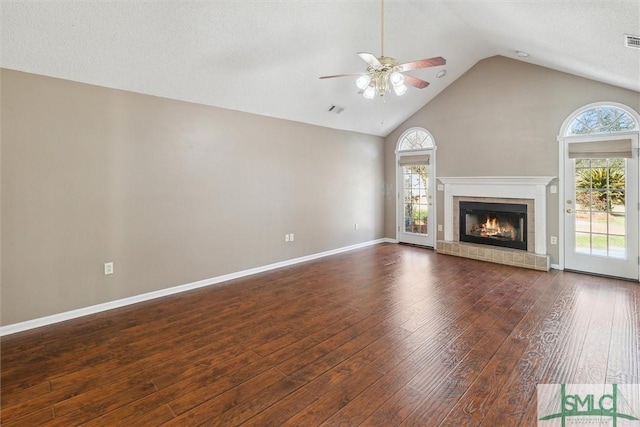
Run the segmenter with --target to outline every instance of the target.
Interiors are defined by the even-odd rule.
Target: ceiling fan
[[[424,68],[446,65],[446,60],[441,57],[428,58],[405,63],[400,63],[394,58],[384,56],[384,0],[381,0],[381,56],[377,57],[371,53],[359,52],[358,55],[369,65],[364,73],[351,73],[323,76],[319,79],[326,79],[340,77],[355,76],[359,76],[356,80],[356,84],[366,99],[373,99],[376,94],[382,97],[392,89],[398,97],[407,92],[407,84],[420,89],[427,87],[430,83],[410,75],[403,74],[403,72]]]

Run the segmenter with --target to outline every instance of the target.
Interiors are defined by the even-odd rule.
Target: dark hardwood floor
[[[539,272],[436,254],[430,250],[394,244],[383,244],[339,255],[5,337],[1,340],[1,413],[3,425],[108,426],[199,425],[290,426],[412,426],[501,426],[536,426],[536,384],[541,383],[640,383],[640,286],[636,283],[559,271]]]

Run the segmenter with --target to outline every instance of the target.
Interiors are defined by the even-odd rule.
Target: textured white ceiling
[[[57,1],[1,1],[1,67],[302,122],[384,136],[405,120],[480,60],[497,54],[518,59],[515,50],[527,51],[531,56],[521,60],[638,91],[640,91],[640,49],[624,48],[624,34],[640,35],[640,0],[509,0],[463,0],[385,1],[385,54],[404,62],[441,55],[447,59],[447,66],[409,72],[432,83],[427,89],[410,88],[407,94],[399,98],[393,95],[369,101],[358,95],[353,78],[318,80],[321,75],[365,71],[366,65],[355,53],[363,51],[380,55],[380,4],[378,0],[256,1],[237,0],[201,2],[189,1]],[[338,115],[326,112],[332,103],[346,108]],[[435,73],[445,67],[447,76],[437,80]]]

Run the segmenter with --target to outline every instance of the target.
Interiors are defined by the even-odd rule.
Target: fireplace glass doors
[[[460,216],[459,220],[460,228],[460,241],[490,245],[523,250],[527,251],[527,206],[523,204],[470,202],[461,201],[459,205]]]

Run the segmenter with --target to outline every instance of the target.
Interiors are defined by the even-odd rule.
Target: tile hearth
[[[441,240],[437,242],[437,252],[442,254],[458,256],[477,260],[543,271],[549,271],[550,263],[548,255],[542,255],[515,249],[504,248],[464,242],[444,241]]]

